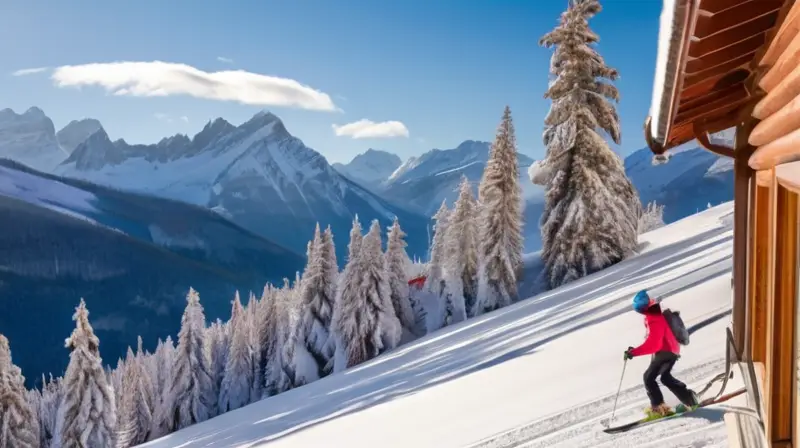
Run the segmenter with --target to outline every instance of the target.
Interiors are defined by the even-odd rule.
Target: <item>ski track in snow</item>
[[[474,444],[469,448],[531,448],[592,446],[590,447],[643,446],[644,442],[654,437],[654,430],[659,434],[673,434],[676,430],[675,426],[682,426],[680,430],[681,434],[693,429],[709,430],[708,420],[696,416],[704,414],[709,415],[709,410],[697,411],[695,416],[687,416],[668,421],[656,423],[646,429],[638,430],[634,429],[626,433],[610,435],[602,432],[612,411],[615,395],[611,395],[604,398],[492,437],[485,441]],[[641,418],[647,403],[643,400],[644,390],[642,385],[621,390],[612,426],[626,423]],[[683,370],[676,369],[674,375],[691,387],[699,390],[717,373],[724,369],[724,358]],[[660,385],[668,404],[673,406],[679,402],[664,386]],[[707,391],[704,397],[712,396],[721,388],[721,380]],[[664,446],[664,437],[659,437],[660,446]],[[717,411],[718,417],[721,422],[722,415]],[[637,437],[637,433],[642,433],[643,437]],[[691,446],[711,446],[709,445],[687,445]]]

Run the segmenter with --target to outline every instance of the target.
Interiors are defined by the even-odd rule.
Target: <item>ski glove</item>
[[[633,347],[628,347],[628,348],[624,353],[624,359],[626,360],[633,359],[633,354],[632,356],[631,352],[633,349]]]

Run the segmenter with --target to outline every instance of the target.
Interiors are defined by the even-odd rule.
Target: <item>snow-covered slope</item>
[[[56,174],[135,192],[150,194],[207,207],[249,230],[281,243],[298,252],[303,252],[317,222],[324,226],[330,224],[335,234],[346,235],[355,214],[365,223],[377,218],[387,226],[396,215],[409,235],[409,253],[424,257],[427,246],[427,218],[389,203],[335,171],[324,157],[290,134],[276,115],[261,111],[240,126],[234,126],[222,119],[211,121],[193,139],[181,134],[167,138],[153,145],[131,145],[122,140],[112,141],[101,127],[75,149],[64,162],[52,171]],[[346,245],[338,245],[339,259],[344,260]]]
[[[333,163],[333,168],[350,179],[367,187],[373,188],[378,187],[390,177],[402,164],[400,157],[395,154],[384,151],[372,149],[368,149],[365,153],[357,155],[349,164]]]
[[[704,383],[724,368],[724,329],[729,320],[732,239],[730,202],[641,236],[642,254],[567,286],[528,299],[507,308],[435,332],[355,368],[212,419],[142,446],[154,447],[265,446],[280,448],[338,446],[351,448],[560,447],[565,448],[727,446],[721,411],[712,409],[614,436],[601,432],[600,421],[609,416],[621,375],[623,349],[644,339],[642,318],[630,309],[630,299],[635,292],[646,287],[668,307],[680,310],[692,334],[691,344],[684,349],[674,373],[693,387]],[[614,422],[621,422],[640,417],[647,400],[640,378],[648,362],[645,357],[629,361]],[[529,264],[526,278],[535,277],[536,257],[526,257]],[[669,404],[677,400],[665,390]]]

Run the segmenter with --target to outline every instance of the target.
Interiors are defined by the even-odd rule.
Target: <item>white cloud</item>
[[[185,64],[151,61],[153,62],[126,62],[98,63],[57,67],[51,77],[58,87],[76,87],[98,85],[114,95],[147,97],[158,96],[187,95],[195,97],[220,101],[233,101],[248,105],[292,107],[320,111],[334,111],[338,110],[329,95],[291,79],[263,75],[240,70],[206,72]]]
[[[228,64],[232,64],[234,61],[231,59],[226,57],[218,56],[216,59],[220,62],[222,62]]]
[[[409,137],[409,131],[405,125],[399,121],[387,121],[377,123],[367,119],[362,119],[355,122],[346,124],[341,126],[336,125],[332,125],[334,131],[337,136],[348,136],[354,139],[373,138],[384,138]]]
[[[173,123],[177,120],[171,116],[167,114],[159,112],[158,112],[154,114],[154,117],[159,120],[168,123]],[[187,116],[181,116],[176,119],[178,120],[182,122],[186,123],[190,122]]]
[[[24,76],[28,75],[41,73],[46,71],[49,70],[49,67],[39,67],[37,68],[20,69],[12,73],[13,76]]]

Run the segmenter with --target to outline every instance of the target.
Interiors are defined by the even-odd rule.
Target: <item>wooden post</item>
[[[770,192],[771,185],[757,185],[751,187],[753,210],[751,214],[751,229],[752,233],[750,241],[749,264],[750,273],[748,318],[748,336],[749,355],[751,362],[766,363],[767,341],[767,302],[769,295],[770,277],[771,273],[769,268],[770,230],[771,201]]]
[[[792,418],[794,414],[794,384],[796,380],[794,339],[795,306],[797,291],[798,200],[797,194],[779,185],[777,189],[777,214],[775,246],[775,288],[773,308],[774,312],[771,331],[773,339],[771,362],[767,375],[771,377],[768,434],[774,446],[791,443],[792,434],[795,423]]]

